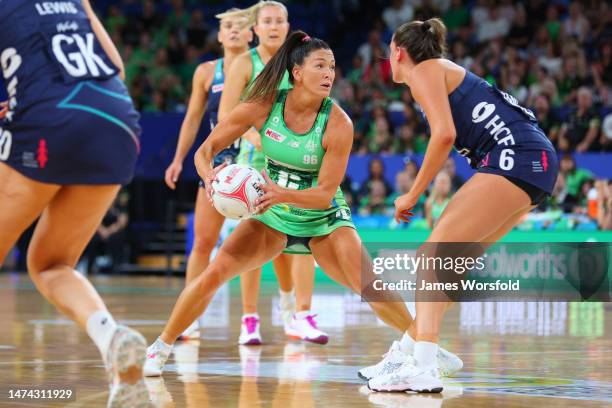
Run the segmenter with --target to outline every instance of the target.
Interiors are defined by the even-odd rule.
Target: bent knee
[[[235,274],[231,272],[229,267],[223,262],[215,261],[211,263],[197,279],[197,283],[199,287],[199,292],[205,292],[211,290],[211,288],[215,290],[234,276]]]
[[[58,266],[66,266],[74,269],[78,260],[78,256],[54,254],[47,254],[32,248],[28,251],[27,258],[27,263],[28,273],[32,276],[54,268]]]
[[[192,251],[201,254],[210,254],[215,247],[217,243],[218,239],[214,239],[211,237],[200,237],[196,236],[193,244]]]

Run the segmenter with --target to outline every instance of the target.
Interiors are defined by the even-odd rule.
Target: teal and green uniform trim
[[[266,169],[271,179],[283,188],[302,190],[317,186],[320,168],[325,152],[322,145],[322,140],[333,104],[329,97],[324,100],[312,127],[308,132],[301,134],[294,132],[287,127],[283,115],[288,90],[280,90],[269,116],[260,131],[263,152],[267,160]],[[264,213],[254,218],[272,228],[286,234],[293,239],[288,240],[296,245],[287,246],[286,253],[310,253],[309,249],[300,238],[308,238],[328,235],[341,226],[354,228],[349,207],[339,186],[328,209],[306,209],[284,204],[275,205]]]
[[[240,151],[236,159],[236,163],[250,166],[260,171],[263,170],[266,164],[264,152],[256,150],[254,145],[244,138],[241,143]],[[263,70],[265,65],[255,47],[249,50],[251,58],[252,66],[252,71],[251,78],[247,87],[250,87],[257,77]],[[288,72],[285,72],[278,90],[291,89]]]

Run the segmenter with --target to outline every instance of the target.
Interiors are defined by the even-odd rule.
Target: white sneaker
[[[150,407],[149,394],[143,379],[143,365],[145,360],[146,342],[141,334],[125,326],[119,325],[114,333],[105,357],[105,363],[109,379],[110,393],[107,407],[113,408]]]
[[[326,333],[318,329],[315,319],[316,315],[308,314],[301,318],[298,313],[293,316],[286,331],[286,335],[291,338],[319,344],[327,344],[329,337]]]
[[[166,362],[173,348],[166,349],[163,347],[159,346],[157,341],[147,348],[146,353],[146,359],[144,365],[144,376],[148,377],[152,377],[161,376]]]
[[[196,319],[177,339],[177,341],[181,341],[198,340],[200,339],[200,328],[199,321]]]
[[[463,361],[456,355],[452,353],[441,347],[438,347],[437,360],[439,373],[441,377],[450,377],[461,370],[463,367]]]
[[[399,368],[403,362],[405,362],[407,357],[411,357],[411,354],[408,354],[401,350],[399,341],[394,341],[387,353],[383,355],[383,360],[376,364],[359,370],[358,376],[366,381],[377,376],[391,373]],[[459,357],[441,347],[438,347],[437,361],[439,373],[441,377],[448,377],[453,375],[462,369],[463,363]]]
[[[249,315],[243,317],[241,327],[241,332],[238,341],[240,345],[262,345],[262,339],[260,333],[260,324],[258,316]]]
[[[410,356],[408,360],[400,368],[392,373],[383,375],[373,378],[368,381],[368,386],[372,391],[387,392],[398,392],[411,391],[421,393],[440,393],[443,389],[443,385],[439,375],[438,369],[434,365],[423,367],[417,366],[415,360]]]
[[[362,379],[367,381],[372,378],[391,373],[400,368],[407,360],[408,355],[403,352],[400,347],[400,343],[398,341],[394,341],[387,352],[383,356],[383,360],[376,364],[362,369],[358,371],[358,376]]]

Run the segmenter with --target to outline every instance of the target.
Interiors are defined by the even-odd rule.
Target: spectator
[[[352,66],[351,70],[347,73],[347,78],[351,83],[356,84],[360,83],[363,76],[364,70],[363,59],[361,55],[357,54],[352,57]]]
[[[388,53],[387,46],[381,39],[381,32],[377,30],[371,30],[368,35],[368,41],[360,46],[356,52],[361,56],[364,66],[369,66],[372,62],[374,58],[388,58]],[[382,52],[382,54],[375,54],[378,53]]]
[[[196,8],[191,14],[190,20],[187,29],[186,33],[187,37],[187,45],[193,46],[197,49],[201,50],[204,48],[207,37],[209,33],[210,29],[204,22],[204,16],[202,11]]]
[[[600,125],[600,120],[599,116],[593,107],[592,97],[592,93],[590,89],[582,86],[578,91],[578,100],[577,107],[570,115],[567,121],[561,127],[559,134],[559,149],[565,152],[576,151],[580,153],[592,150],[596,150],[600,145],[597,139],[599,135]]]
[[[600,229],[605,230],[612,230],[612,183],[605,180],[599,180],[594,184],[597,191],[597,222]]]
[[[589,21],[583,16],[581,4],[578,1],[570,2],[569,9],[569,16],[562,25],[562,32],[564,39],[571,37],[576,38],[580,44],[585,43],[589,29]]]
[[[368,195],[361,200],[360,205],[359,214],[363,216],[374,215],[389,215],[386,197],[387,197],[388,191],[384,183],[380,180],[375,180],[370,183],[370,187]]]
[[[415,13],[415,19],[423,21],[427,20],[431,18],[437,17],[441,14],[439,9],[436,4],[434,4],[432,0],[422,0],[420,7],[418,7]]]
[[[387,28],[390,32],[394,32],[398,27],[404,23],[411,21],[413,18],[414,13],[414,9],[411,1],[399,0],[392,0],[391,5],[386,8],[383,12],[382,17],[385,23]]]
[[[570,44],[566,44],[565,49],[566,49],[563,60],[561,75],[558,81],[558,87],[560,96],[566,104],[575,102],[576,96],[576,90],[581,86],[588,85],[587,79],[586,62],[583,53],[574,46]]]
[[[561,24],[559,20],[559,15],[557,6],[553,4],[548,6],[546,13],[546,22],[545,27],[552,41],[556,42],[559,37],[561,30]]]
[[[114,202],[104,217],[95,235],[89,245],[85,254],[88,261],[88,269],[89,273],[96,272],[98,266],[108,269],[114,274],[119,270],[119,266],[126,261],[125,256],[125,251],[126,229],[129,221],[128,212],[128,205],[129,197],[126,191],[122,191],[118,195]]]
[[[463,4],[462,0],[452,0],[450,8],[445,12],[443,16],[443,20],[449,32],[453,32],[458,29],[469,25],[470,21],[470,14],[468,8]]]
[[[178,36],[174,33],[169,33],[167,40],[166,50],[168,57],[168,61],[171,65],[176,66],[182,64],[185,60],[185,53],[186,51],[184,47],[180,42]]]
[[[392,153],[393,140],[391,136],[390,131],[388,120],[384,117],[379,117],[375,119],[370,135],[369,151],[373,153]]]
[[[425,213],[428,224],[432,229],[439,219],[450,200],[451,196],[451,180],[449,176],[445,171],[441,171],[436,176],[434,180],[430,195],[425,204]]]
[[[363,77],[366,83],[374,85],[385,86],[390,84],[391,80],[391,67],[389,59],[386,56],[386,46],[375,46],[372,48],[374,56],[366,68]]]
[[[502,38],[508,34],[510,27],[510,22],[501,16],[499,8],[496,5],[489,8],[488,17],[478,26],[477,37],[479,42],[481,43],[495,39]]]
[[[388,205],[393,208],[394,201],[400,196],[409,192],[412,187],[414,183],[415,177],[412,173],[412,171],[401,171],[396,174],[395,183],[395,191],[391,194],[387,200]],[[422,217],[424,214],[424,207],[426,199],[425,195],[421,195],[417,203],[412,211],[414,215]]]
[[[531,39],[532,33],[531,29],[527,23],[527,18],[525,10],[523,7],[518,7],[515,18],[510,30],[508,37],[508,44],[514,47],[521,49],[527,49]]]
[[[389,194],[392,190],[390,186],[385,179],[384,174],[384,165],[383,161],[379,158],[373,158],[369,164],[369,172],[368,179],[364,182],[359,190],[358,195],[359,202],[369,195],[371,190],[373,182],[377,181],[381,182],[384,186],[385,194]]]
[[[567,185],[565,177],[563,173],[559,173],[551,196],[548,202],[548,207],[553,210],[558,209],[564,212],[571,212],[573,207],[572,203],[568,199],[568,192]]]
[[[402,169],[402,173],[406,173],[409,178],[413,180],[416,179],[416,175],[418,174],[419,168],[416,162],[417,161],[415,161],[408,157],[408,158],[404,159],[405,165],[403,171]]]
[[[576,205],[580,202],[581,187],[586,181],[590,180],[594,177],[591,172],[585,169],[577,168],[574,158],[570,154],[566,154],[561,157],[560,164],[560,173],[564,178],[567,191],[567,195],[564,201],[569,205]]]
[[[543,94],[536,96],[535,103],[535,113],[540,127],[549,138],[553,144],[557,144],[558,139],[559,125],[557,118],[550,110],[550,106],[548,98]]]
[[[451,191],[454,193],[463,185],[464,181],[456,172],[456,164],[455,159],[451,156],[444,162],[443,169],[450,178],[451,184]]]
[[[474,58],[468,55],[467,56],[467,51],[465,45],[462,41],[456,41],[452,47],[452,60],[459,65],[468,70],[470,70],[473,62]]]
[[[555,42],[549,41],[546,46],[546,52],[538,58],[538,65],[546,70],[553,77],[558,76],[561,72],[562,64],[563,62],[560,56],[559,48]]]
[[[143,4],[143,8],[142,15],[139,20],[140,20],[140,26],[143,30],[147,32],[151,32],[159,28],[162,22],[161,16],[157,13],[154,1],[150,0],[145,0]]]
[[[600,46],[597,59],[592,66],[592,72],[595,84],[603,104],[610,104],[611,101],[607,99],[604,95],[609,95],[612,84],[612,45],[609,41]]]

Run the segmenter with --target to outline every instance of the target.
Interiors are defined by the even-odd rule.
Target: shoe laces
[[[316,314],[312,314],[314,315],[307,315],[305,319],[306,319],[311,326],[315,329],[318,329],[317,324],[314,318],[318,315]]]
[[[255,317],[249,316],[251,317],[246,317],[243,321],[247,328],[248,333],[250,334],[254,332],[259,321],[259,319]]]

